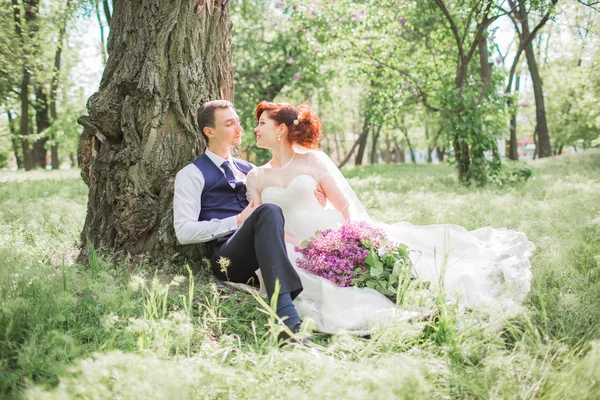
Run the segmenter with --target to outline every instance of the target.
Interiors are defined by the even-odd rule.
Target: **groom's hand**
[[[327,200],[326,195],[324,191],[321,186],[322,185],[318,185],[314,192],[314,194],[319,203],[323,206],[321,207],[325,207]]]
[[[238,214],[236,218],[238,227],[239,228],[243,223],[257,207],[255,206],[254,199],[250,199],[248,206],[239,214]]]

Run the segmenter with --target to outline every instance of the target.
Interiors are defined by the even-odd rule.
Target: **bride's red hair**
[[[311,112],[309,104],[304,103],[297,108],[290,104],[286,103],[274,103],[263,100],[256,106],[255,113],[257,121],[264,112],[268,113],[269,118],[275,120],[277,124],[285,124],[288,128],[288,134],[286,138],[289,144],[297,144],[312,149],[317,149],[322,136],[322,126],[321,122],[315,114]],[[294,120],[298,120],[298,125],[294,124]]]

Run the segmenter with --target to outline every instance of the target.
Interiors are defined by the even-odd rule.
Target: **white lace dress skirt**
[[[529,291],[531,280],[531,268],[529,259],[536,247],[522,233],[502,228],[496,229],[488,227],[472,231],[456,225],[415,226],[409,223],[384,224],[373,222],[376,226],[383,229],[391,240],[405,244],[409,247],[414,275],[420,280],[430,282],[431,293],[434,297],[437,290],[443,290],[448,300],[469,308],[491,308],[497,317],[515,313]],[[301,317],[313,319],[318,331],[329,333],[347,332],[361,334],[371,332],[380,323],[394,318],[409,319],[417,316],[419,312],[399,310],[388,298],[372,289],[342,288],[325,279],[298,268],[304,291],[294,301]],[[265,188],[262,193],[263,203],[278,204],[283,210],[287,233],[301,239],[308,239],[318,230],[338,227],[343,221],[343,217],[337,211],[323,208],[316,200],[313,193],[317,182],[308,175],[300,175],[292,180],[287,188]],[[294,251],[293,245],[288,245],[289,258],[295,266],[300,254]]]

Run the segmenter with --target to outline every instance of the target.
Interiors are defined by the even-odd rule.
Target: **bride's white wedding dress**
[[[392,240],[406,244],[409,248],[414,274],[421,280],[430,282],[434,288],[442,281],[447,298],[467,307],[474,308],[492,307],[499,312],[508,312],[523,301],[529,290],[531,278],[529,258],[535,248],[523,233],[505,229],[485,228],[470,232],[457,225],[416,226],[408,223],[387,224],[370,222],[383,229]],[[367,218],[354,194],[337,170],[333,170],[319,151],[296,155],[287,165],[279,169],[271,168],[268,164],[255,170],[248,175],[248,195],[263,203],[272,203],[281,207],[285,218],[285,233],[301,240],[310,239],[316,231],[339,227],[350,213],[353,218]],[[304,290],[294,302],[302,318],[315,320],[317,330],[328,333],[350,332],[355,333],[367,333],[380,323],[391,318],[409,318],[419,313],[399,310],[389,299],[372,289],[340,288],[329,281],[298,268]],[[319,182],[325,191],[328,199],[342,213],[331,207],[323,208],[315,198],[314,191]],[[290,243],[288,253],[293,263],[301,256]]]

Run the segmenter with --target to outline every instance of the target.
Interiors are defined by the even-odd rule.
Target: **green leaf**
[[[301,242],[298,247],[301,249],[306,249],[308,246],[308,242],[305,240]]]
[[[375,266],[371,267],[369,272],[372,277],[379,277],[384,272],[383,267],[383,266],[379,261],[378,263],[379,265],[376,264]]]
[[[374,251],[372,250],[371,249],[365,261],[366,264],[372,267],[374,267],[376,264],[376,256]]]

